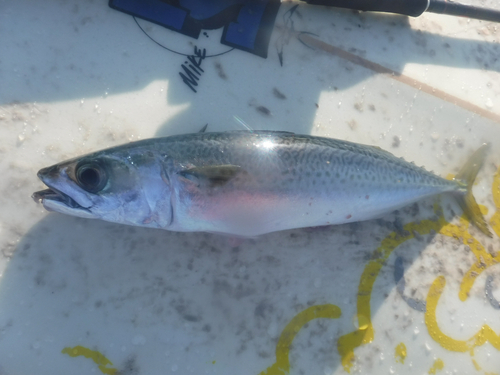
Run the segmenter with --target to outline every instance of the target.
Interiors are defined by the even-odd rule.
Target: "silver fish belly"
[[[477,226],[486,233],[487,229],[469,189],[484,157],[486,147],[481,148],[467,167],[462,178],[455,181],[446,180],[376,147],[333,139],[282,132],[262,131],[240,132],[198,133],[145,140],[97,152],[43,169],[37,174],[50,189],[33,194],[36,200],[41,200],[47,209],[84,217],[93,217],[120,223],[161,228],[178,231],[205,231],[241,236],[255,236],[270,232],[303,227],[331,225],[371,219],[435,194],[452,192]]]

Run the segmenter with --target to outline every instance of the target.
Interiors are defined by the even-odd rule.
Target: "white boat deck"
[[[292,3],[281,4],[265,59],[238,49],[201,61],[195,94],[179,75],[186,58],[157,46],[139,28],[132,17],[109,8],[105,1],[0,1],[0,374],[149,374],[285,375],[306,374],[500,374],[500,24],[434,14],[412,19],[396,15],[360,13],[303,5],[291,12]],[[219,235],[143,229],[49,213],[29,198],[44,185],[35,177],[38,169],[91,151],[139,139],[198,131],[206,123],[209,131],[245,129],[285,130],[376,145],[443,176],[455,173],[484,141],[493,145],[473,191],[495,235],[490,239],[461,219],[461,208],[449,197],[431,199],[377,220],[355,224],[275,233],[238,243]],[[222,29],[203,31],[198,41],[139,19],[138,22],[151,37],[176,52],[192,54],[195,46],[212,56],[230,50],[220,43]],[[497,0],[469,1],[476,5],[500,9]]]

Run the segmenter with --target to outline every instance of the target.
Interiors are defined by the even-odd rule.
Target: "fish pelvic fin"
[[[455,177],[454,180],[455,181],[466,190],[465,193],[457,196],[457,200],[462,209],[470,221],[472,223],[485,234],[492,238],[492,234],[488,227],[485,219],[472,193],[472,187],[479,170],[483,164],[489,150],[489,144],[484,144],[477,150],[476,150]]]

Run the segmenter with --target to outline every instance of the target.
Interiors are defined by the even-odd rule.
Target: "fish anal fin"
[[[238,175],[245,171],[240,166],[234,165],[211,165],[209,166],[193,167],[179,172],[180,176],[197,183],[200,187],[201,185],[212,187],[223,186]]]

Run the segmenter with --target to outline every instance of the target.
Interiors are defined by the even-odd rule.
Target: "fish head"
[[[49,188],[32,194],[35,201],[40,201],[47,210],[84,218],[96,218],[112,222],[133,225],[152,227],[165,227],[169,225],[171,220],[170,209],[170,187],[160,164],[154,156],[147,153],[100,152],[62,162],[40,170],[37,175]]]

